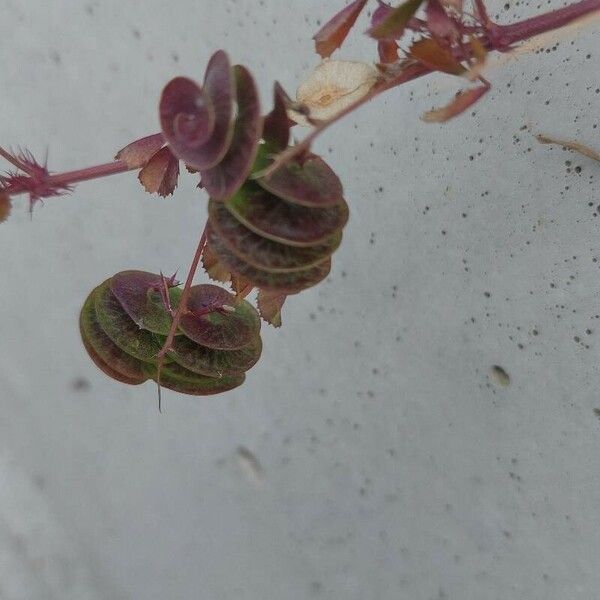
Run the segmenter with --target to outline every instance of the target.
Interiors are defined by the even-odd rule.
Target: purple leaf
[[[321,28],[314,36],[316,51],[322,58],[328,58],[336,49],[340,47],[366,4],[367,0],[356,0],[340,11]]]
[[[268,145],[275,151],[279,151],[284,149],[288,146],[290,135],[290,128],[292,124],[287,113],[287,108],[293,103],[285,91],[279,83],[275,81],[274,88],[274,106],[272,111],[266,117],[264,121],[263,132],[263,138]]]
[[[181,319],[180,328],[186,337],[201,345],[218,350],[237,350],[251,343],[260,330],[260,319],[255,309],[247,302],[237,298],[219,286],[205,284],[192,287],[188,303],[188,312]]]
[[[236,83],[237,101],[237,117],[232,141],[227,153],[219,163],[209,170],[201,170],[201,183],[212,198],[222,200],[231,196],[243,183],[250,173],[256,156],[258,142],[262,132],[262,122],[258,94],[253,77],[245,67],[237,65],[233,68]]]
[[[437,37],[450,40],[456,40],[459,34],[459,30],[455,21],[445,10],[440,0],[428,0],[426,9],[427,23],[428,29],[431,34]]]
[[[293,161],[286,163],[269,176],[256,179],[257,184],[273,194],[289,202],[310,207],[324,207],[333,206],[340,203],[343,198],[343,190],[341,182],[335,173],[324,160],[317,156],[309,153],[299,161]],[[258,159],[262,162],[257,166],[261,170],[268,162],[268,157],[263,156]],[[264,154],[266,148],[262,147],[261,150]]]
[[[140,172],[138,178],[141,183],[147,192],[152,193],[158,193],[160,196],[165,197],[172,194],[177,186],[179,171],[179,162],[168,147],[164,147],[155,154]]]
[[[163,132],[175,156],[191,167],[198,170],[208,169],[220,162],[227,152],[233,133],[233,108],[234,80],[228,57],[224,51],[218,51],[211,58],[207,67],[204,80],[204,88],[200,88],[193,82],[184,78],[178,78],[167,85],[161,98],[160,107],[160,115]]]

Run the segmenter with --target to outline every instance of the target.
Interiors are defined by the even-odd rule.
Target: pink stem
[[[172,321],[171,327],[166,340],[161,350],[158,355],[160,361],[159,368],[162,366],[162,362],[167,352],[171,349],[171,345],[175,336],[181,318],[187,310],[187,304],[193,280],[206,243],[207,233],[207,225],[205,225],[198,244],[192,263],[189,270],[182,294],[180,298],[179,304]]]
[[[48,179],[49,184],[60,185],[68,185],[80,182],[117,174],[126,172],[133,169],[127,165],[124,161],[117,160],[112,162],[73,171],[51,175]]]
[[[483,0],[475,0],[476,7],[486,35],[480,39],[488,51],[506,51],[513,44],[543,33],[562,27],[600,9],[600,0],[582,0],[572,5],[510,25],[499,25],[494,23],[489,19]],[[397,76],[379,85],[375,85],[371,92],[350,105],[330,119],[317,124],[311,132],[300,142],[277,155],[271,164],[261,172],[254,174],[254,178],[263,177],[267,178],[286,163],[306,151],[315,139],[327,128],[383,92],[420,77],[432,73],[431,69],[419,64],[409,66]]]
[[[509,25],[500,25],[493,23],[488,23],[488,29],[491,45],[491,49],[501,51],[507,50],[513,44],[567,25],[595,11],[600,10],[600,0],[582,0],[571,5]]]
[[[30,169],[24,164],[11,154],[4,149],[5,148],[0,147],[0,156],[1,156],[10,163],[17,168],[30,175],[32,175],[31,169]]]

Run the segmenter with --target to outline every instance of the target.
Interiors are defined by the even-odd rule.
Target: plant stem
[[[126,172],[133,169],[127,165],[124,161],[117,160],[108,163],[68,172],[51,175],[48,179],[48,183],[52,185],[68,185],[112,175]]]
[[[1,156],[10,163],[17,168],[30,175],[32,174],[31,170],[14,156],[5,150],[4,148],[0,147],[0,156]]]
[[[159,361],[159,369],[162,365],[162,361],[167,353],[170,349],[178,327],[181,317],[187,310],[187,304],[193,280],[206,243],[207,233],[207,224],[205,224],[191,265],[187,277],[177,310],[176,311],[168,335],[162,348],[158,355]]]
[[[600,0],[581,0],[572,5],[537,16],[509,25],[499,25],[491,21],[487,14],[483,0],[474,0],[484,30],[481,41],[488,51],[508,51],[513,44],[567,25],[600,9]],[[432,72],[432,70],[419,63],[407,63],[407,67],[396,76],[375,85],[369,93],[356,101],[329,119],[318,123],[304,139],[295,145],[288,148],[276,156],[271,164],[260,172],[254,174],[252,178],[267,178],[286,163],[305,152],[316,138],[326,129],[372,99],[386,91]]]
[[[600,9],[600,0],[581,0],[574,4],[512,24],[500,25],[491,22],[488,29],[492,50],[505,51],[513,44],[567,25]]]

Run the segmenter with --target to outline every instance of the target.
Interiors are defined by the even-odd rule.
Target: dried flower
[[[310,120],[325,120],[330,118],[357,100],[366,95],[377,82],[380,76],[376,67],[372,64],[354,61],[324,60],[310,74],[299,87],[297,91],[297,102],[308,109],[310,119],[294,110],[289,112],[290,118],[302,125],[310,125]]]

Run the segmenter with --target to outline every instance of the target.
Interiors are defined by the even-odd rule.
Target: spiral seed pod
[[[176,78],[167,85],[161,97],[160,112],[163,135],[173,154],[190,168],[201,173],[201,185],[210,194],[206,249],[202,259],[209,276],[222,281],[231,281],[235,291],[246,293],[254,287],[259,289],[258,301],[262,316],[277,325],[278,310],[265,310],[274,298],[280,309],[286,296],[314,286],[328,275],[331,264],[331,255],[339,246],[348,216],[348,207],[343,197],[342,185],[333,170],[319,157],[309,152],[282,166],[266,178],[257,175],[270,165],[273,157],[287,148],[290,140],[289,108],[293,104],[279,84],[275,85],[273,111],[262,119],[255,83],[249,72],[242,66],[230,67],[227,55],[221,50],[213,55],[207,67],[203,87],[186,78]]]
[[[164,387],[189,395],[210,395],[230,390],[242,384],[246,373],[259,359],[262,349],[259,315],[249,303],[214,285],[197,285],[192,287],[187,305],[188,309],[181,319],[177,334],[159,372],[157,356],[164,344],[171,325],[171,315],[167,307],[176,308],[182,292],[178,287],[169,287],[161,276],[140,271],[124,271],[105,281],[90,293],[80,314],[80,330],[84,346],[94,363],[110,377],[124,383],[138,385],[152,378]]]

